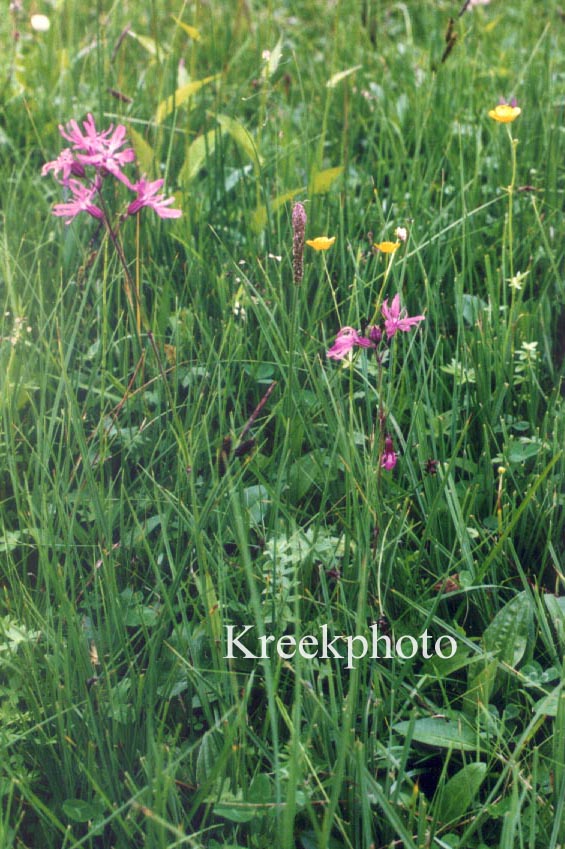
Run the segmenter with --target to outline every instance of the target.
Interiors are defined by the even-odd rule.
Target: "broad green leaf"
[[[217,79],[221,74],[214,74],[201,79],[192,81],[182,86],[175,91],[173,95],[169,96],[158,105],[155,116],[155,123],[160,124],[174,110],[179,108],[182,105],[207,84]]]
[[[552,691],[537,702],[535,706],[535,714],[553,717],[557,716],[558,709],[560,701],[564,694],[563,690],[563,686],[560,682]]]
[[[196,28],[190,25],[186,24],[172,14],[171,18],[172,17],[176,24],[180,27],[195,41],[201,41],[201,36],[200,31]]]
[[[256,208],[251,217],[251,225],[254,232],[258,233],[266,226],[267,220],[267,209],[265,205],[261,205]],[[285,192],[273,199],[270,203],[270,209],[274,212],[297,195],[306,191],[305,186]]]
[[[464,320],[469,326],[473,326],[481,315],[488,307],[487,303],[479,297],[475,295],[463,294],[462,299],[462,312]]]
[[[486,650],[496,655],[500,661],[514,667],[519,663],[525,652],[527,644],[527,639],[531,629],[533,617],[533,612],[530,599],[526,591],[522,591],[508,602],[498,613],[483,634],[482,642]]]
[[[533,620],[533,611],[529,596],[523,591],[510,600],[498,613],[483,634],[481,644],[489,659],[469,667],[468,692],[473,701],[479,701],[483,704],[488,704],[500,681],[500,672],[504,665],[515,667],[524,655]]]
[[[544,600],[552,621],[561,648],[565,649],[565,596],[561,597],[557,597],[549,594],[544,594]]]
[[[461,721],[447,720],[436,718],[421,718],[412,723],[406,720],[393,726],[393,730],[400,734],[405,735],[412,729],[412,739],[429,746],[444,748],[451,748],[463,751],[477,751],[480,747],[476,732]]]
[[[443,793],[437,814],[439,820],[443,823],[448,823],[456,820],[463,816],[469,809],[486,775],[487,766],[484,762],[468,764],[447,781],[443,789]]]
[[[102,808],[100,804],[91,803],[78,799],[67,799],[62,804],[62,810],[66,817],[74,822],[83,823],[90,821],[102,813]]]
[[[326,83],[327,88],[334,88],[344,79],[354,73],[362,67],[362,65],[357,65],[340,72],[335,73]]]
[[[141,172],[149,177],[154,177],[155,154],[153,149],[143,137],[143,136],[130,126],[127,131],[135,153],[137,163],[139,164]]]
[[[325,468],[323,464],[323,453],[319,450],[315,450],[301,456],[293,463],[288,472],[288,482],[293,502],[298,501],[317,483],[320,484],[324,477],[325,472]]]
[[[254,140],[249,131],[238,121],[224,114],[220,113],[215,115],[216,119],[224,131],[228,133],[253,163],[255,169],[257,172],[263,163],[263,159],[260,155]]]
[[[542,447],[540,443],[532,442],[522,443],[513,443],[508,453],[508,460],[513,463],[520,463],[537,455]]]
[[[258,810],[251,804],[244,802],[240,794],[236,797],[229,793],[224,793],[221,798],[214,806],[214,814],[234,822],[244,823],[250,821],[256,817]]]
[[[251,803],[266,804],[272,801],[273,797],[273,790],[271,780],[266,773],[258,773],[253,779],[250,785],[248,793],[248,801]]]
[[[179,173],[179,184],[184,185],[192,180],[197,174],[206,160],[207,156],[211,155],[215,146],[216,130],[211,130],[194,139],[188,148],[185,160]]]
[[[244,493],[244,498],[245,504],[249,512],[249,520],[252,527],[262,527],[271,502],[268,494],[268,490],[261,484],[256,484],[245,488]]]
[[[309,190],[310,194],[323,194],[329,191],[329,190],[336,180],[340,177],[344,170],[344,166],[338,166],[316,172],[311,179]]]
[[[199,785],[206,784],[215,773],[217,768],[222,749],[221,739],[218,733],[214,728],[206,732],[202,738],[197,758],[196,767],[196,780]]]
[[[284,41],[282,34],[276,45],[270,53],[263,69],[262,74],[263,78],[267,79],[273,75],[277,70],[282,54],[282,49]]]

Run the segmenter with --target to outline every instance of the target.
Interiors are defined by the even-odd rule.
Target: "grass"
[[[565,845],[564,544],[564,372],[563,30],[558,3],[491,4],[462,14],[450,2],[258,3],[99,4],[46,3],[51,29],[35,32],[25,11],[12,10],[0,25],[9,48],[1,58],[0,421],[0,843],[4,847],[278,849],[424,848],[557,849]],[[120,226],[125,266],[97,221],[84,214],[68,226],[50,214],[63,189],[40,169],[64,147],[57,125],[93,112],[98,128],[123,123],[134,146],[139,174],[162,178],[184,216],[167,222],[148,209]],[[252,651],[260,635],[293,638],[368,635],[371,624],[402,648],[424,633],[458,641],[455,656],[369,659],[303,657],[227,658],[229,625]],[[381,344],[382,362],[363,349],[343,364],[325,357],[340,327],[375,324],[383,300],[398,293],[409,315],[426,314],[419,327]],[[305,248],[303,283],[293,285],[291,211],[296,200],[306,205],[308,238],[335,234],[337,242],[324,254]],[[501,95],[518,99],[523,114],[506,128],[487,117]],[[393,238],[397,226],[407,227],[408,239],[390,259],[371,245]],[[380,468],[385,434],[391,435],[399,460],[391,472]],[[442,63],[450,15],[458,38]]]

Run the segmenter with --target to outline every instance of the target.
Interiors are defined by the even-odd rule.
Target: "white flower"
[[[37,32],[47,32],[50,28],[50,21],[48,17],[42,14],[33,14],[30,19],[30,24],[33,30]]]

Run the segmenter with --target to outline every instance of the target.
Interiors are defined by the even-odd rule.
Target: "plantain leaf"
[[[282,34],[277,43],[273,49],[269,54],[265,65],[263,69],[262,76],[267,79],[274,75],[278,68],[282,55],[282,51],[284,40]]]
[[[153,149],[140,133],[139,133],[130,126],[128,129],[128,136],[131,141],[137,161],[140,167],[141,172],[151,178],[155,177],[155,154]]]
[[[533,621],[533,611],[531,602],[527,592],[523,591],[510,600],[497,614],[483,634],[482,646],[488,658],[469,667],[468,684],[468,695],[475,704],[478,700],[483,704],[487,704],[502,680],[500,674],[504,665],[515,667],[524,656]]]
[[[153,57],[157,57],[159,51],[164,54],[168,53],[168,48],[161,44],[158,46],[156,41],[151,37],[137,34],[132,30],[128,30],[128,35],[133,38]]]
[[[237,144],[249,158],[252,162],[256,171],[258,171],[263,163],[263,160],[259,153],[253,137],[245,127],[238,121],[224,114],[220,113],[215,116],[222,129],[230,135]]]
[[[438,718],[424,718],[415,720],[415,722],[405,721],[396,724],[393,728],[397,733],[405,735],[412,729],[412,739],[429,746],[444,748],[451,748],[463,751],[477,751],[480,747],[480,742],[475,731],[461,719],[457,721]]]
[[[206,732],[202,738],[196,762],[196,780],[199,785],[205,784],[210,780],[217,770],[218,763],[222,750],[222,745],[220,735],[216,730],[212,728]]]
[[[216,130],[211,130],[195,138],[188,147],[186,157],[179,173],[179,184],[184,185],[192,180],[197,174],[209,155],[213,152],[215,146]]]
[[[158,105],[155,116],[155,123],[160,124],[174,110],[180,107],[204,86],[218,78],[221,74],[215,74],[198,80],[192,81],[176,89],[173,95],[169,96]]]
[[[334,182],[340,177],[344,170],[344,166],[338,166],[313,173],[310,185],[310,194],[323,194],[329,191]]]
[[[556,597],[549,594],[544,594],[544,600],[552,621],[561,649],[565,649],[565,596],[561,597]]]
[[[181,28],[195,41],[201,41],[201,36],[200,31],[196,28],[187,24],[186,24],[173,15],[171,16],[177,25]]]
[[[327,88],[334,88],[344,79],[354,73],[362,67],[361,65],[357,65],[340,72],[335,73],[326,83]]]
[[[481,762],[466,765],[450,779],[445,784],[437,813],[438,819],[443,823],[448,823],[456,820],[463,816],[469,809],[486,775],[487,765]]]
[[[266,226],[267,220],[267,209],[265,205],[259,205],[254,211],[251,217],[251,226],[255,233],[260,232]],[[306,191],[304,186],[296,189],[290,190],[282,194],[271,200],[270,204],[270,208],[272,212],[276,211],[282,206],[297,195]]]

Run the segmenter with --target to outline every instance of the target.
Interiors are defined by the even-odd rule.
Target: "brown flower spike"
[[[292,216],[293,238],[293,279],[295,284],[301,284],[303,277],[303,259],[305,240],[305,230],[307,218],[304,207],[299,201],[293,206]]]

